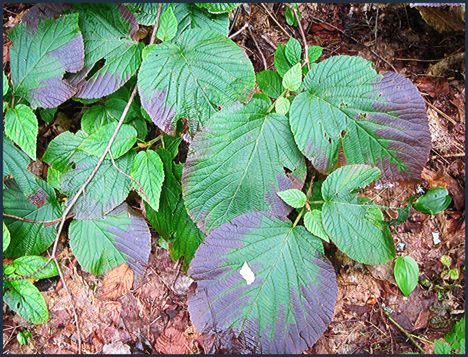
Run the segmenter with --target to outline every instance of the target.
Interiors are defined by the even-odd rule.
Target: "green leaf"
[[[169,43],[165,42],[157,45],[143,61],[138,76],[138,86],[142,105],[154,122],[166,133],[174,136],[177,121],[181,118],[187,118],[189,122],[189,137],[193,136],[199,129],[212,115],[218,111],[218,106],[226,106],[237,101],[246,101],[251,97],[255,83],[255,77],[252,64],[245,53],[232,41],[214,31],[197,29],[185,32],[176,43]]]
[[[131,188],[131,180],[114,168],[110,159],[105,159],[91,181],[87,186],[85,192],[80,196],[70,212],[76,214],[75,219],[88,219],[101,218],[123,202],[126,198]],[[61,185],[62,192],[72,198],[88,178],[91,173],[96,166],[99,158],[78,150],[70,160],[74,167],[63,173]],[[126,174],[130,174],[135,152],[131,151],[119,159],[115,160],[117,167]]]
[[[2,72],[3,74],[3,97],[8,93],[9,85],[8,80],[4,72]]]
[[[54,108],[50,108],[46,109],[42,108],[38,108],[39,113],[42,120],[47,123],[51,123],[53,120],[54,119],[57,109],[56,107]]]
[[[41,324],[47,322],[49,319],[49,313],[44,298],[36,287],[28,280],[17,280],[9,281],[3,280],[3,288],[4,294],[3,299],[11,309],[17,313],[21,317],[35,324]]]
[[[309,57],[309,61],[311,64],[320,58],[321,54],[322,54],[323,48],[319,46],[312,46],[308,48]]]
[[[288,7],[286,7],[285,12],[285,18],[288,25],[293,26],[298,26],[298,23],[293,11]],[[299,19],[301,19],[301,13],[297,4],[295,3],[291,3],[291,5],[295,7],[297,11]]]
[[[26,197],[32,196],[37,190],[36,178],[33,174],[26,170],[26,168],[31,162],[30,158],[22,151],[15,147],[12,141],[3,134],[3,177],[11,174],[20,187]]]
[[[173,136],[165,134],[162,136],[163,148],[167,150],[171,155],[172,160],[173,159],[177,156],[179,152],[178,148],[183,139],[179,136]]]
[[[285,89],[289,89],[291,91],[295,91],[299,88],[302,83],[302,81],[301,64],[299,63],[295,65],[289,70],[285,74],[282,81],[283,86]]]
[[[87,153],[98,157],[102,156],[118,124],[117,122],[113,122],[102,127],[88,137],[84,139],[79,148]],[[123,124],[119,130],[110,150],[114,159],[115,160],[130,150],[136,141],[136,130],[130,125]]]
[[[215,14],[226,13],[231,11],[237,8],[241,3],[196,3],[197,6],[201,8],[205,8],[211,13]]]
[[[382,173],[382,181],[399,181],[418,180],[428,157],[431,144],[425,104],[416,87],[401,75],[390,72],[384,72],[379,76],[371,67],[371,63],[359,57],[337,56],[324,60],[313,67],[304,80],[305,92],[300,94],[294,99],[290,112],[291,127],[296,143],[302,152],[321,173],[330,173],[337,164],[341,145],[348,164],[366,164],[379,167]]]
[[[15,216],[34,221],[45,221],[54,220],[60,218],[62,211],[56,197],[54,190],[48,186],[46,182],[37,179],[37,184],[41,187],[40,193],[47,198],[45,202],[40,208],[28,201],[17,184],[14,180],[7,180],[5,184],[7,188],[3,192],[3,212]],[[3,256],[15,258],[25,255],[36,255],[40,254],[50,247],[54,241],[56,236],[56,231],[54,226],[43,227],[44,223],[32,223],[8,217],[3,217],[4,221],[10,232],[11,242]]]
[[[283,91],[282,80],[281,76],[275,71],[269,70],[257,73],[257,82],[258,86],[262,92],[275,99],[281,95]]]
[[[81,121],[81,126],[83,131],[90,135],[94,133],[103,126],[110,123],[119,121],[127,103],[128,98],[126,100],[119,98],[109,98],[106,102],[104,106],[100,105],[96,105],[87,110],[84,114]],[[127,123],[136,117],[137,115],[131,106],[123,122]],[[126,89],[124,86],[120,89]]]
[[[302,50],[301,45],[298,40],[292,37],[291,37],[286,45],[286,49],[285,53],[287,59],[290,64],[295,65],[299,63],[301,58],[301,52]]]
[[[14,273],[18,276],[26,276],[34,272],[41,267],[47,262],[48,258],[39,256],[24,256],[12,261],[14,262],[9,265],[15,269]],[[31,278],[37,280],[41,279],[49,278],[59,275],[57,268],[53,260],[45,268],[31,277]]]
[[[330,238],[326,232],[323,225],[322,220],[322,211],[318,210],[312,210],[311,212],[307,211],[304,216],[304,224],[307,230],[316,236],[323,239],[327,242],[330,242]]]
[[[167,41],[173,39],[177,32],[177,26],[178,24],[171,7],[169,7],[163,14],[160,19],[159,26],[157,32],[157,37],[162,41]]]
[[[465,317],[463,317],[463,318],[454,324],[450,332],[446,334],[444,338],[446,342],[450,343],[450,349],[452,350],[465,349]],[[460,351],[460,354],[464,354],[464,352]]]
[[[280,43],[277,48],[275,54],[274,61],[275,67],[278,73],[282,78],[288,70],[293,66],[289,63],[286,57],[286,45]]]
[[[75,134],[68,131],[62,133],[53,139],[49,144],[47,149],[42,158],[42,161],[48,163],[55,169],[61,172],[63,172],[69,167],[71,158],[78,149],[82,143],[84,139],[88,137],[86,133],[80,131]]]
[[[229,31],[229,17],[227,13],[223,14],[210,14],[206,9],[202,9],[194,4],[184,3],[164,3],[162,6],[162,12],[165,12],[171,6],[178,23],[178,29],[175,37],[177,38],[186,31],[197,28],[206,29],[210,29],[227,36]],[[126,3],[127,8],[135,15],[140,25],[150,26],[154,25],[157,17],[158,3]]]
[[[445,342],[438,340],[434,340],[435,349],[434,354],[443,354],[445,355],[450,354],[450,348]]]
[[[283,97],[276,99],[275,106],[276,112],[279,114],[286,115],[288,112],[290,108],[290,103],[288,99]]]
[[[79,25],[83,35],[85,54],[83,70],[69,80],[78,90],[73,96],[80,98],[100,98],[114,92],[122,86],[133,76],[137,73],[141,61],[144,44],[138,41],[137,35],[138,27],[137,21],[133,14],[121,4],[101,3],[91,3],[83,4],[75,3],[74,6],[79,14]]]
[[[132,167],[131,176],[139,182],[142,186],[144,191],[148,197],[149,201],[148,202],[151,207],[157,212],[159,208],[159,203],[162,186],[164,179],[163,163],[158,154],[154,151],[148,150],[150,151],[145,151],[139,152],[134,161]],[[134,188],[138,190],[140,187],[134,182],[132,182]],[[143,194],[140,195],[145,198]]]
[[[263,93],[257,93],[255,94],[254,94],[252,98],[260,99],[264,101],[269,105],[271,105],[271,100],[268,95],[267,95]]]
[[[49,167],[47,171],[47,182],[50,186],[54,188],[60,192],[61,190],[62,172],[53,168],[54,167]]]
[[[78,14],[68,14],[55,19],[39,20],[33,20],[18,24],[9,34],[9,36],[14,45],[10,48],[11,68],[11,77],[14,96],[23,98],[29,102],[33,110],[38,107],[49,108],[56,107],[72,97],[76,91],[75,87],[62,79],[65,72],[75,73],[83,68],[83,59],[84,55],[83,40],[78,24]]]
[[[231,328],[250,354],[280,354],[300,353],[314,344],[326,329],[332,317],[337,295],[337,284],[333,267],[323,254],[323,248],[321,240],[310,233],[302,226],[293,227],[292,223],[258,212],[242,215],[212,231],[197,251],[188,271],[197,284],[196,292],[188,298],[188,307],[191,319],[198,331],[223,330]]]
[[[394,268],[394,275],[398,286],[402,292],[405,296],[409,296],[416,286],[418,282],[419,274],[419,270],[418,266],[416,262],[413,258],[409,256],[403,257],[397,257]]]
[[[296,208],[302,208],[305,204],[307,200],[305,194],[301,191],[297,189],[288,189],[290,190],[281,191],[277,193],[280,198],[286,203],[290,206]]]
[[[426,194],[418,198],[414,204],[414,208],[422,213],[435,215],[447,209],[453,199],[449,195],[447,189],[438,187],[440,188],[434,188],[427,191]]]
[[[148,128],[145,119],[143,119],[139,117],[138,117],[133,120],[127,123],[131,126],[136,130],[137,134],[137,138],[143,141],[145,140],[147,135],[148,135]]]
[[[7,249],[10,243],[11,238],[10,237],[10,233],[4,221],[3,222],[3,253]]]
[[[151,236],[147,225],[143,217],[130,208],[126,203],[123,203],[107,215],[99,219],[72,220],[69,230],[71,249],[83,269],[94,274],[104,274],[125,262],[138,278],[142,278],[145,272],[151,248]]]
[[[379,169],[364,165],[343,166],[331,173],[322,185],[322,194],[325,201],[322,210],[322,221],[326,232],[339,249],[352,259],[365,264],[379,264],[387,262],[395,257],[395,249],[392,237],[381,221],[375,220],[375,212],[369,209],[370,205],[359,201],[357,195],[354,191],[359,188],[363,188],[380,177]]]
[[[174,231],[173,221],[174,217],[174,214],[182,192],[181,184],[174,175],[173,170],[173,158],[171,153],[161,147],[156,152],[162,160],[164,168],[164,180],[161,192],[160,203],[160,208],[158,212],[154,211],[150,206],[145,206],[148,220],[154,228],[167,242],[171,237]]]
[[[170,250],[171,258],[176,261],[183,256],[184,257],[183,270],[186,272],[193,257],[200,244],[204,241],[206,235],[198,229],[196,225],[189,216],[186,210],[183,199],[181,199],[176,209],[173,222],[174,226],[174,239],[170,246]]]
[[[14,108],[10,108],[6,113],[5,120],[5,134],[11,138],[14,142],[20,146],[23,150],[31,159],[36,160],[36,147],[38,131],[38,124],[37,119],[33,111],[27,105],[19,104]]]
[[[190,147],[182,178],[184,199],[190,216],[202,231],[207,232],[237,216],[245,212],[270,210],[280,215],[287,215],[291,209],[277,196],[277,192],[295,188],[301,189],[305,179],[305,163],[292,138],[287,118],[279,114],[267,114],[268,106],[263,100],[253,99],[246,105],[235,104],[222,109],[219,113],[215,114],[195,138]],[[284,167],[292,171],[288,176],[285,172]],[[295,177],[296,170],[301,174]]]

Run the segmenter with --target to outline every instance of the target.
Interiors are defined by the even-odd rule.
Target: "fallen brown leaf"
[[[133,271],[124,263],[119,266],[109,271],[103,281],[103,292],[100,296],[101,298],[112,299],[116,299],[129,292],[131,288],[133,283],[134,275]]]
[[[163,334],[159,336],[156,342],[155,349],[159,352],[163,354],[184,354],[187,349],[187,342],[182,332],[172,327],[168,327]]]

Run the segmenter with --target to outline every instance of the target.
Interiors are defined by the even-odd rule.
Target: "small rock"
[[[103,346],[103,353],[106,354],[131,354],[131,351],[129,346],[120,341],[118,341]]]

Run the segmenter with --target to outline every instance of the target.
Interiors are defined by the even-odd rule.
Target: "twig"
[[[432,104],[424,99],[425,103],[433,109],[438,113],[448,120],[453,124],[456,125],[457,123],[451,118],[446,114],[440,110]]]
[[[375,24],[375,38],[374,45],[377,50],[377,41],[378,25],[379,9],[379,3],[377,3],[376,17]]]
[[[344,35],[350,38],[357,43],[366,48],[374,55],[386,63],[396,72],[398,72],[395,67],[384,58],[380,55],[370,48],[366,46],[359,41],[353,37],[349,35],[344,31],[335,26],[334,25],[324,21],[312,15],[311,16],[313,19],[330,26]]]
[[[43,228],[47,228],[46,227],[60,222],[61,218],[59,218],[44,225]],[[75,216],[74,212],[73,214],[67,216],[66,219],[67,219],[71,218]]]
[[[310,66],[308,51],[308,46],[305,34],[303,29],[302,24],[296,9],[295,7],[289,4],[284,4],[287,6],[292,10],[296,18],[299,28],[304,44],[305,52],[304,57],[304,63],[306,63],[308,70],[309,72],[311,68]]]
[[[242,32],[243,30],[249,26],[249,23],[245,23],[238,31],[228,37],[230,39],[234,38],[236,36]]]
[[[291,37],[292,35],[287,32],[276,19],[270,12],[267,8],[262,2],[261,4],[262,6],[268,14],[274,21],[282,30],[287,36]]]
[[[254,42],[256,46],[258,51],[259,51],[263,61],[265,71],[268,68],[267,63],[262,51],[261,50],[249,26],[248,28],[250,35]]]
[[[149,199],[142,186],[138,181],[129,175],[124,172],[117,166],[115,162],[112,154],[110,150],[109,153],[112,163],[115,169],[119,172],[133,181],[140,187],[140,191],[144,194],[147,201],[148,203],[149,201]]]
[[[260,36],[276,51],[277,47],[267,36],[263,35]]]
[[[240,12],[241,6],[238,6],[238,7],[235,14],[233,21],[229,30],[228,35],[231,33],[236,23],[237,19],[238,16]]]
[[[454,154],[440,155],[435,155],[431,157],[431,159],[435,159],[440,156],[440,157],[444,158],[459,157],[465,157],[465,153],[458,153]]]
[[[426,353],[423,348],[420,347],[409,333],[402,327],[392,318],[390,316],[385,310],[383,310],[386,315],[387,315],[388,319],[404,333],[414,344],[423,354],[427,354]]]
[[[22,221],[30,223],[39,223],[43,224],[48,223],[52,223],[52,224],[57,222],[60,221],[61,218],[53,220],[44,221],[40,221],[30,220],[20,217],[4,213],[3,212],[3,216],[6,217],[13,218]]]
[[[182,265],[183,265],[183,259],[181,256],[178,261],[178,267],[177,272],[174,279],[172,283],[172,288],[174,292],[175,290],[175,285],[178,278],[180,274]]]
[[[159,24],[161,13],[162,7],[162,3],[159,3],[156,20],[155,19],[155,24],[153,28],[153,32],[150,40],[150,44],[154,44],[154,43],[156,39],[157,30],[159,26]]]

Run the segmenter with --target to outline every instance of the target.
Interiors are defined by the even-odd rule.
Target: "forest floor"
[[[372,4],[299,4],[308,45],[318,45],[325,48],[319,61],[334,55],[360,56],[374,63],[376,70],[397,71],[417,86],[426,103],[432,140],[432,151],[424,169],[422,185],[411,185],[372,190],[369,197],[377,197],[376,202],[390,207],[401,207],[404,200],[421,189],[445,186],[454,200],[445,212],[430,216],[411,209],[410,218],[392,231],[399,256],[411,256],[417,261],[420,271],[420,283],[426,279],[431,283],[427,286],[419,284],[407,298],[400,292],[393,277],[393,263],[376,266],[367,266],[351,260],[328,245],[326,251],[337,273],[338,293],[334,316],[328,328],[316,344],[304,353],[339,354],[360,353],[396,354],[421,351],[416,343],[427,353],[434,353],[434,345],[428,342],[442,338],[465,313],[465,130],[465,42],[464,21],[462,29],[440,33],[423,20],[418,9],[396,4]],[[58,257],[79,316],[82,353],[200,353],[212,351],[212,340],[197,334],[187,311],[187,293],[191,280],[170,257],[167,250],[157,245],[159,236],[153,231],[154,241],[145,278],[127,294],[113,301],[101,297],[102,277],[83,272],[69,249],[66,234],[61,241]],[[50,313],[50,321],[41,325],[33,325],[18,316],[3,304],[3,352],[7,354],[54,353],[77,353],[77,331],[70,303],[59,279],[47,279],[36,283],[46,300]],[[287,43],[290,33],[302,43],[302,38],[298,28],[289,26],[285,20],[285,6],[281,4],[265,4],[271,14],[267,14],[261,4],[243,4],[231,32],[236,33],[247,21],[251,31],[245,29],[232,39],[247,52],[256,72],[274,68],[274,53],[278,43]],[[3,68],[9,71],[9,41],[5,33],[31,4],[3,4]],[[450,269],[458,269],[459,277],[455,280],[446,277],[447,268],[440,260],[445,255],[451,259]],[[17,333],[27,329],[34,335],[27,346],[20,345],[16,338]],[[443,12],[447,24],[456,24],[456,14]],[[415,336],[413,343],[401,329]],[[46,142],[38,138],[38,145]]]

